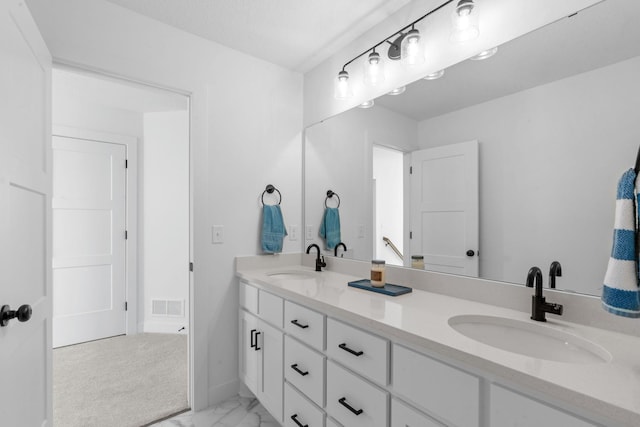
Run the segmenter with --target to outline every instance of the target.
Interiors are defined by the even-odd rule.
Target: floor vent
[[[154,299],[152,302],[152,315],[156,316],[175,317],[184,317],[184,306],[183,301],[179,300],[158,300]]]

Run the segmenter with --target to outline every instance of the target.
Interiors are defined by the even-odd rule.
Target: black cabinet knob
[[[10,320],[16,318],[20,322],[26,322],[31,318],[32,314],[32,309],[30,305],[24,304],[19,307],[16,311],[10,309],[10,305],[3,305],[0,309],[0,327],[7,326]]]
[[[473,257],[475,254],[476,253],[472,250],[467,250],[466,255],[469,257]]]

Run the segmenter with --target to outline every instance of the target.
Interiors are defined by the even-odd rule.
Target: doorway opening
[[[189,98],[185,95],[70,68],[54,68],[52,75],[53,171],[53,271],[54,425],[87,425],[91,419],[116,416],[115,425],[142,425],[189,408],[190,373],[189,337],[190,279],[189,264],[191,248],[190,211]],[[85,415],[77,411],[86,405],[91,393],[93,397]],[[85,368],[91,375],[78,375],[81,362]],[[119,376],[125,369],[132,369],[129,375]],[[117,362],[112,367],[106,360]],[[170,400],[160,403],[163,396]]]
[[[402,252],[404,244],[404,178],[403,174],[404,168],[404,153],[398,150],[373,144],[373,162],[374,210],[375,214],[374,219],[375,228],[374,251],[376,259],[385,260],[386,264],[404,266],[404,257]]]

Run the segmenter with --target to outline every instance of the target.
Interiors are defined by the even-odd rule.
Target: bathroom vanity
[[[239,280],[240,379],[282,425],[296,427],[336,426],[357,427],[454,426],[458,427],[543,426],[640,426],[640,380],[637,368],[640,364],[640,337],[566,321],[561,317],[549,315],[546,323],[532,321],[528,312],[429,291],[428,272],[413,272],[413,293],[392,297],[348,287],[347,282],[364,278],[365,263],[341,261],[340,273],[329,268],[317,273],[312,267],[312,256],[292,255],[238,258],[236,267]]]

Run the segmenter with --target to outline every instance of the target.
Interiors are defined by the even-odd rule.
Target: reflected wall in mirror
[[[634,166],[640,143],[640,42],[640,28],[633,21],[640,13],[640,2],[608,0],[501,46],[497,54],[486,61],[465,61],[447,69],[440,80],[420,80],[411,85],[403,95],[378,97],[374,108],[350,110],[305,130],[305,224],[318,230],[327,189],[340,193],[342,238],[349,250],[345,256],[365,260],[380,257],[391,263],[411,265],[409,174],[411,152],[473,140],[479,141],[479,277],[523,285],[528,269],[535,264],[545,271],[555,259],[562,264],[563,277],[556,279],[557,288],[599,295],[611,250],[617,180],[624,171]],[[383,163],[374,162],[374,146],[404,153],[403,187],[389,193],[402,198],[381,197],[374,171],[387,170]],[[381,202],[403,219],[400,227],[379,213]],[[403,260],[381,241],[382,234],[396,241]]]

